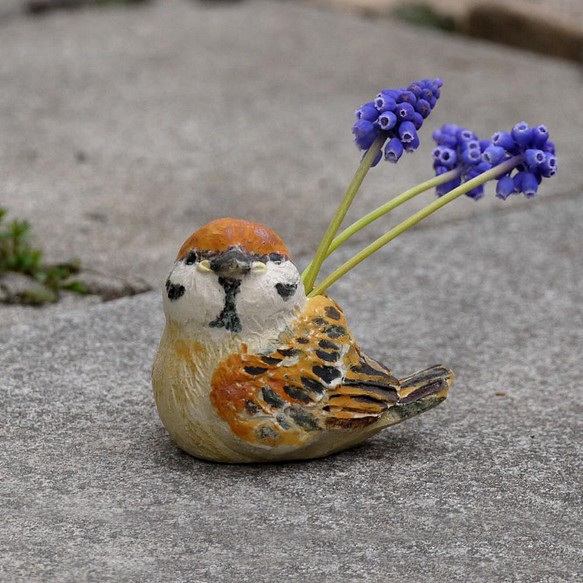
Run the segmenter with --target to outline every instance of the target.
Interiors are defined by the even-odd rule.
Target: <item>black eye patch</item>
[[[188,265],[192,265],[197,261],[198,257],[196,252],[194,251],[190,251],[185,260],[185,264]]]
[[[267,257],[267,259],[277,264],[281,264],[285,259],[285,258],[282,254],[275,252],[274,253],[270,253]]]
[[[170,301],[176,301],[184,295],[185,291],[185,287],[182,285],[173,283],[168,279],[165,285],[167,291],[167,295]]]
[[[277,292],[284,301],[286,301],[294,294],[297,289],[297,284],[287,284],[279,283],[275,285]]]

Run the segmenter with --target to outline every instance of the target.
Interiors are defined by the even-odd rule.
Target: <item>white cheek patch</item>
[[[273,262],[267,262],[265,273],[250,273],[243,279],[240,292],[237,298],[237,311],[242,324],[243,336],[247,333],[254,334],[272,333],[278,329],[282,329],[298,310],[304,307],[306,300],[305,293],[298,270],[291,261],[285,261],[280,264]]]
[[[180,297],[172,300],[165,288],[163,295],[163,303],[166,316],[173,321],[179,323],[191,323],[197,327],[207,327],[209,323],[217,317],[224,305],[224,291],[218,283],[216,275],[211,272],[200,272],[195,265],[187,265],[177,260],[168,278],[170,285],[175,286],[182,286],[184,290]]]

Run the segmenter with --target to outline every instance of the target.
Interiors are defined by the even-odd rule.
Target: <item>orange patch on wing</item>
[[[234,246],[241,245],[248,251],[260,255],[267,255],[271,253],[278,253],[288,258],[290,254],[285,244],[277,234],[263,225],[240,219],[228,218],[221,218],[210,222],[194,233],[185,241],[178,253],[177,259],[181,260],[193,249],[220,251],[225,251]]]
[[[272,410],[269,404],[262,401],[259,396],[262,389],[267,386],[285,402],[287,398],[283,390],[284,380],[278,377],[280,373],[274,366],[268,366],[258,356],[244,353],[231,355],[220,364],[212,377],[210,399],[219,416],[228,423],[233,433],[246,442],[267,446],[300,446],[307,436],[293,427],[285,428],[276,422],[276,412]],[[262,374],[257,378],[245,371],[245,367],[254,367],[266,369],[266,373]]]

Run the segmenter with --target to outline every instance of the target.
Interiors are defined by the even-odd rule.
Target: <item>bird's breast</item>
[[[212,376],[219,363],[233,353],[241,350],[241,343],[234,337],[227,337],[220,342],[180,337],[179,332],[167,323],[153,367],[152,378],[155,399],[160,417],[167,431],[182,449],[198,457],[215,460],[234,457],[231,445],[232,435],[226,423],[219,418],[212,406],[209,397]]]

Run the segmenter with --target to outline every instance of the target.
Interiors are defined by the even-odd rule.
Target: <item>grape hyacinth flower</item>
[[[512,160],[516,163],[509,169],[498,177],[496,193],[497,197],[506,200],[510,194],[524,193],[528,198],[535,196],[542,178],[554,175],[557,170],[557,165],[554,145],[549,139],[549,133],[546,127],[542,125],[531,128],[524,122],[520,122],[509,132],[496,132],[490,140],[478,140],[477,136],[467,129],[452,125],[444,125],[440,130],[436,130],[433,135],[437,145],[433,152],[433,166],[437,176],[456,169],[458,176],[436,188],[437,195],[441,196],[484,172]],[[465,193],[476,200],[482,197],[485,185],[481,184]]]
[[[520,122],[513,127],[510,133],[502,132],[497,132],[492,136],[491,145],[483,152],[483,159],[494,166],[514,157],[520,157],[520,162],[515,169],[504,174],[498,180],[496,192],[496,196],[504,201],[511,194],[524,193],[527,198],[534,197],[543,178],[548,178],[557,173],[557,162],[554,143],[549,140],[549,132],[543,124],[531,128],[524,122]]]
[[[442,85],[441,79],[425,80],[410,84],[406,89],[382,90],[374,101],[365,104],[356,111],[357,119],[352,128],[356,144],[365,154],[323,238],[313,259],[302,275],[307,295],[311,297],[324,293],[326,289],[350,270],[398,236],[445,205],[464,194],[476,200],[484,197],[484,185],[491,180],[497,180],[496,196],[504,200],[512,194],[523,193],[529,198],[535,196],[542,179],[552,177],[558,169],[554,143],[549,140],[549,133],[545,126],[539,125],[531,128],[524,122],[517,123],[510,132],[497,132],[488,140],[480,140],[471,130],[449,123],[433,133],[437,145],[433,151],[433,165],[435,176],[401,193],[359,219],[337,235],[340,226],[369,169],[377,164],[384,154],[385,160],[397,162],[405,151],[415,151],[419,145],[418,131],[436,104]],[[316,286],[315,283],[324,260],[356,233],[409,200],[434,188],[439,197],[392,228],[335,270]]]
[[[384,155],[387,161],[397,162],[405,151],[410,152],[416,150],[420,144],[417,132],[433,109],[440,95],[442,81],[438,77],[434,80],[426,79],[412,83],[404,89],[383,89],[372,102],[365,103],[355,113],[357,119],[352,128],[357,147],[365,151],[359,167],[347,189],[344,196],[319,245],[313,260],[303,274],[304,285],[307,290],[312,289],[322,264],[328,253],[331,244],[369,169],[377,165]]]
[[[434,131],[433,137],[437,145],[433,152],[433,168],[438,176],[455,169],[459,170],[458,175],[451,180],[436,187],[436,192],[439,197],[443,195],[467,181],[490,169],[493,165],[483,159],[483,153],[491,142],[480,140],[471,130],[452,124],[445,124],[441,129]],[[484,196],[484,186],[480,185],[464,194],[477,201]]]
[[[418,131],[434,107],[440,95],[442,81],[438,78],[433,81],[426,79],[412,83],[406,88],[396,89],[387,89],[380,91],[374,101],[364,104],[354,113],[357,119],[352,128],[356,144],[359,149],[368,151],[376,139],[380,137],[382,141],[381,147],[386,143],[384,150],[384,159],[396,163],[400,158],[404,151],[411,152],[417,149],[419,145]],[[377,154],[373,162],[373,166],[381,160]]]

